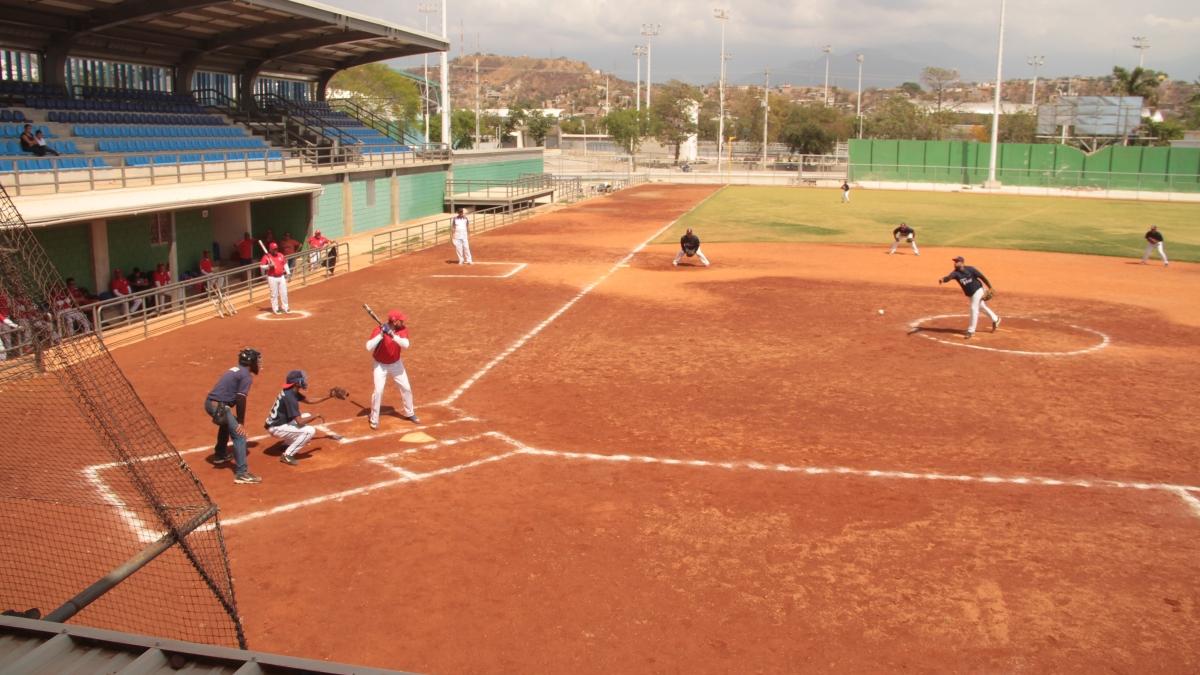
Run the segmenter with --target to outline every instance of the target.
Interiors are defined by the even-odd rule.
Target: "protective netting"
[[[0,417],[4,438],[0,448],[0,611],[37,609],[45,616],[123,564],[166,541],[171,547],[77,614],[71,621],[103,628],[226,646],[245,646],[225,547],[214,506],[203,487],[172,446],[100,340],[79,321],[79,311],[47,255],[23,221],[6,192],[0,186],[0,312],[17,325],[0,327],[3,355],[0,365]]]

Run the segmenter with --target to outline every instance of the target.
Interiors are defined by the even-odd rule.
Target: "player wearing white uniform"
[[[271,435],[290,444],[280,458],[281,462],[293,466],[298,464],[296,456],[313,437],[316,431],[314,427],[303,424],[299,404],[306,399],[303,391],[307,389],[306,375],[303,371],[293,370],[288,373],[283,388],[275,401],[265,422],[265,426]]]
[[[260,268],[267,277],[269,286],[272,310],[274,314],[279,314],[281,310],[285,314],[290,313],[288,300],[287,277],[290,272],[290,266],[285,256],[278,251],[278,246],[274,241],[268,245],[269,253],[263,256],[260,262]]]
[[[902,240],[907,241],[910,245],[915,255],[920,256],[919,250],[915,241],[916,237],[915,230],[903,222],[893,230],[894,241],[889,251],[889,255],[895,253],[898,246]]]
[[[459,264],[473,265],[473,261],[469,243],[469,221],[465,214],[465,209],[460,207],[457,212],[457,214],[452,220],[452,243],[455,249]]]
[[[383,391],[389,378],[395,382],[401,393],[403,406],[402,417],[414,423],[419,423],[413,404],[413,395],[401,353],[410,346],[408,331],[405,323],[407,317],[398,310],[393,310],[388,313],[386,323],[375,328],[366,344],[366,350],[372,353],[374,360],[373,377],[374,387],[369,418],[369,424],[372,429],[378,429]]]
[[[850,187],[848,181],[844,181],[841,187],[842,193],[842,203],[850,203]]]
[[[965,260],[962,256],[954,257],[955,269],[948,275],[939,280],[939,284],[954,280],[958,282],[964,293],[970,300],[970,314],[969,325],[965,333],[965,338],[969,339],[974,336],[980,309],[987,313],[992,322],[992,332],[996,331],[1001,322],[1001,318],[989,308],[983,298],[985,294],[984,283],[989,290],[994,290],[992,284],[980,271],[973,267],[965,266]]]
[[[1149,230],[1145,233],[1144,237],[1147,243],[1145,249],[1144,254],[1141,260],[1141,264],[1145,264],[1153,251],[1156,251],[1163,263],[1164,267],[1169,266],[1169,262],[1164,251],[1163,236],[1158,230],[1156,225],[1152,225]]]

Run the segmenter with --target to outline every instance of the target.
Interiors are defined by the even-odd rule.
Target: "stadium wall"
[[[1200,192],[1200,148],[1110,146],[1089,155],[1073,147],[1057,144],[1001,144],[997,159],[997,177],[1003,184],[1048,187],[1087,187],[1158,191]],[[849,179],[854,180],[979,184],[987,179],[990,145],[985,143],[950,141],[850,140]]]
[[[93,265],[91,253],[91,233],[89,225],[85,223],[78,223],[58,228],[34,230],[34,236],[44,249],[52,256],[57,270],[63,279],[75,278],[78,284],[93,290]]]
[[[524,175],[544,173],[544,157],[542,148],[530,149],[481,150],[477,151],[455,152],[453,160],[453,180],[457,182],[455,193],[467,192],[470,187],[460,182],[470,180],[507,182],[516,180]]]

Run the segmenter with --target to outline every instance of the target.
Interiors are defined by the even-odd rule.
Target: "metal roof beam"
[[[269,50],[264,57],[268,61],[273,61],[289,56],[331,46],[370,39],[378,39],[379,35],[360,31],[339,31],[339,32],[302,39],[283,44]]]
[[[119,4],[112,9],[93,12],[87,15],[78,27],[78,33],[92,33],[133,22],[149,20],[158,16],[220,4],[226,4],[231,0],[139,0],[139,1]]]
[[[284,21],[270,21],[248,28],[222,33],[206,41],[201,48],[202,52],[207,53],[241,45],[245,43],[260,39],[318,28],[329,25],[320,19],[304,18],[298,18]]]
[[[367,64],[390,59],[422,54],[428,52],[417,45],[408,45],[410,46],[374,51],[362,56],[349,59],[339,62],[337,65],[338,70],[341,70]]]

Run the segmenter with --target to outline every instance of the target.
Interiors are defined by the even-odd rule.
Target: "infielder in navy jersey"
[[[265,422],[265,427],[271,435],[290,443],[280,458],[281,462],[293,466],[298,464],[295,457],[314,436],[316,429],[303,423],[304,418],[300,410],[300,402],[306,400],[305,393],[308,384],[305,372],[298,370],[288,372],[285,383],[275,401]]]
[[[889,254],[894,254],[901,241],[907,241],[910,245],[915,255],[920,255],[916,242],[916,234],[914,229],[907,225],[908,224],[903,222],[892,231],[894,241],[890,249]]]
[[[1151,225],[1149,230],[1145,233],[1144,238],[1147,243],[1140,263],[1145,265],[1152,252],[1156,251],[1163,263],[1164,267],[1169,266],[1169,262],[1165,253],[1164,246],[1164,237],[1155,225]]]
[[[260,483],[262,479],[249,472],[247,461],[247,445],[244,421],[248,394],[253,382],[253,376],[259,372],[262,354],[252,348],[245,348],[238,354],[238,364],[223,373],[205,401],[205,411],[219,428],[214,453],[210,460],[214,465],[229,462],[228,447],[229,438],[233,439],[236,484],[251,484]]]
[[[958,282],[964,293],[970,300],[970,314],[969,325],[965,333],[966,340],[972,338],[976,329],[980,309],[987,313],[992,322],[992,332],[996,331],[1001,322],[1001,318],[989,308],[984,300],[985,290],[984,285],[990,290],[994,289],[989,280],[976,268],[969,266],[965,266],[965,260],[962,256],[954,257],[955,270],[939,280],[939,285],[953,280]]]

